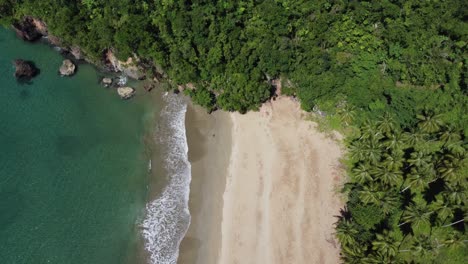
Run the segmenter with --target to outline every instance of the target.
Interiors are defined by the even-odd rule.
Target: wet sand
[[[223,197],[227,172],[231,151],[231,120],[228,113],[218,111],[210,115],[203,109],[197,106],[189,105],[186,117],[186,129],[189,148],[189,158],[192,168],[192,175],[189,206],[192,218],[190,227],[180,247],[179,264],[211,264],[217,263],[221,240],[221,224]]]

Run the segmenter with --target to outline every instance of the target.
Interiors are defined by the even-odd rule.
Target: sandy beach
[[[244,115],[236,113],[221,113],[214,117],[186,116],[190,119],[202,121],[196,125],[198,132],[186,130],[197,150],[204,149],[199,159],[192,161],[192,178],[190,208],[192,215],[192,224],[186,237],[182,243],[179,263],[218,264],[300,263],[339,263],[339,247],[333,235],[333,224],[342,205],[337,190],[342,182],[338,168],[341,150],[338,144],[317,131],[313,122],[305,120],[305,113],[300,110],[298,103],[289,98],[280,98],[275,101],[263,105],[259,112],[250,112]],[[214,124],[224,123],[228,130]]]

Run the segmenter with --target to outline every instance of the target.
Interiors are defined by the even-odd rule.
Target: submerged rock
[[[117,89],[118,95],[123,99],[129,99],[135,95],[136,91],[134,88],[130,87],[120,87],[118,88]]]
[[[106,77],[104,78],[103,78],[101,82],[105,87],[109,87],[111,86],[113,81],[112,78]]]
[[[64,60],[59,70],[60,74],[63,76],[69,76],[75,73],[76,66],[75,66],[71,60],[67,59],[65,60]]]
[[[39,71],[35,66],[33,62],[27,61],[21,59],[17,59],[12,63],[16,66],[15,74],[14,74],[17,79],[29,79],[35,76],[39,73]]]
[[[149,92],[155,88],[155,83],[149,82],[148,82],[144,84],[144,89],[148,92]]]

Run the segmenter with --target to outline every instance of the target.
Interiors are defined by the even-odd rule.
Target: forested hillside
[[[220,109],[243,112],[257,108],[274,94],[273,79],[282,79],[282,93],[298,97],[304,109],[310,111],[320,109],[329,121],[351,128],[347,138],[350,149],[348,160],[350,181],[343,190],[350,198],[337,225],[337,234],[343,246],[343,257],[347,263],[468,263],[467,213],[468,133],[468,42],[468,8],[465,0],[454,0],[309,1],[277,0],[201,1],[86,0],[78,1],[56,0],[0,0],[0,19],[3,24],[9,24],[27,15],[38,17],[47,23],[51,32],[62,39],[66,45],[79,45],[90,58],[100,58],[105,49],[112,48],[122,60],[134,54],[163,68],[175,84],[193,83],[196,88],[185,90],[195,101],[209,110]]]

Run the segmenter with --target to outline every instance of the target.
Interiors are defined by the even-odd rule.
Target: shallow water
[[[135,259],[137,245],[141,243],[141,224],[145,218],[145,205],[149,196],[148,149],[145,145],[145,138],[155,138],[152,130],[159,115],[155,99],[143,95],[143,89],[137,90],[137,96],[130,101],[122,101],[117,95],[115,90],[102,88],[98,83],[101,74],[91,65],[83,64],[78,65],[78,73],[72,77],[59,77],[57,71],[63,59],[53,48],[40,43],[30,44],[17,39],[12,31],[0,28],[0,253],[1,263],[7,264],[38,263],[128,263]],[[34,61],[41,73],[28,83],[18,83],[13,76],[14,71],[12,60],[18,58]],[[152,170],[157,170],[153,163]]]

